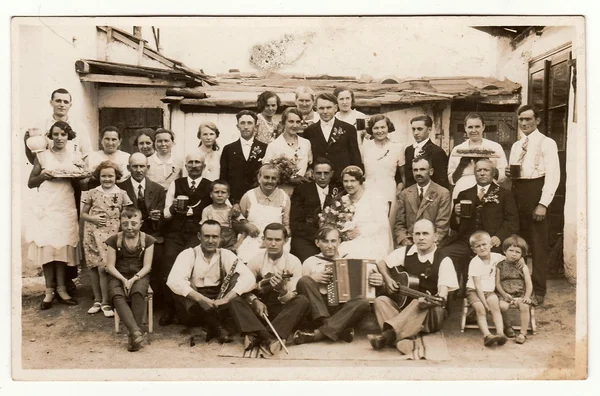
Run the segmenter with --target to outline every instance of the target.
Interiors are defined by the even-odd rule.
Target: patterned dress
[[[525,277],[522,269],[518,269],[515,264],[509,263],[505,260],[504,260],[497,264],[496,270],[499,274],[500,278],[500,284],[505,292],[515,298],[522,298],[525,294]],[[531,298],[533,305],[537,305],[535,297],[532,292]]]
[[[110,236],[116,234],[120,228],[120,213],[124,206],[132,205],[132,202],[125,191],[115,186],[107,192],[100,186],[83,193],[82,198],[82,203],[91,205],[89,215],[96,215],[105,212],[107,220],[105,226],[98,226],[90,222],[85,222],[84,227],[83,246],[87,265],[91,268],[107,265],[107,246],[105,242]]]

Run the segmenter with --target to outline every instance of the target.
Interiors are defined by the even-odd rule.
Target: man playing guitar
[[[458,289],[458,282],[455,270],[451,259],[445,256],[437,249],[436,242],[435,225],[429,220],[423,219],[416,222],[413,229],[413,235],[414,245],[401,247],[391,253],[377,264],[380,272],[383,276],[387,295],[378,297],[375,301],[375,313],[382,333],[368,335],[371,344],[374,349],[397,345],[400,349],[399,341],[416,336],[419,332],[432,333],[440,330],[447,316],[446,301],[449,292]],[[402,279],[411,279],[410,285],[402,285]],[[407,296],[413,298],[405,307],[403,303]]]

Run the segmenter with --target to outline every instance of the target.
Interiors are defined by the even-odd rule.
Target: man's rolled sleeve
[[[173,216],[172,215],[169,209],[173,203],[174,202],[175,188],[175,182],[172,182],[169,186],[167,192],[166,192],[164,212],[164,217],[165,219],[169,219]]]
[[[195,258],[191,247],[181,252],[177,257],[169,275],[166,283],[173,293],[185,297],[192,291],[194,290],[191,285],[191,281],[190,277],[194,266],[194,260]]]
[[[441,286],[446,286],[449,292],[459,289],[458,281],[455,269],[451,259],[447,257],[442,260],[440,264],[438,275],[438,288]]]
[[[236,267],[235,272],[239,274],[238,279],[235,285],[232,290],[240,296],[253,290],[256,288],[256,278],[247,266],[240,261]],[[221,252],[221,257],[222,261],[227,273],[230,271],[233,264],[237,259],[237,256],[233,253],[227,250],[222,249]]]
[[[386,256],[384,260],[388,268],[395,268],[393,267],[404,265],[404,258],[406,254],[406,249],[409,247],[402,247],[397,249],[392,252],[387,256]]]

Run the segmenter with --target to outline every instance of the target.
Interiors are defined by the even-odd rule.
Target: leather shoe
[[[74,298],[64,299],[57,293],[55,297],[59,303],[67,305],[73,305],[71,306],[78,305],[77,299],[76,301]]]
[[[244,351],[252,350],[255,346],[259,344],[258,338],[256,335],[252,334],[246,334],[244,338]]]
[[[488,335],[484,337],[484,346],[490,346],[496,343],[501,345],[502,345],[507,342],[506,341],[506,337],[504,335],[500,336],[501,335],[496,335],[488,334]],[[501,344],[502,340],[504,340],[505,341]]]
[[[508,339],[505,334],[497,334],[496,337],[497,337],[497,341],[496,341],[499,346],[505,345]]]
[[[380,334],[368,334],[368,338],[371,345],[373,349],[377,350],[378,349],[382,349],[386,344],[386,340],[384,336]]]
[[[164,326],[172,324],[174,322],[174,318],[175,316],[173,311],[169,309],[167,309],[160,318],[159,321],[159,325]]]
[[[233,339],[229,332],[224,328],[220,326],[217,330],[218,335],[217,338],[219,342],[219,343],[223,344],[224,343],[230,343],[234,340]]]
[[[314,333],[310,332],[305,332],[298,330],[294,333],[293,339],[295,344],[298,345],[306,343],[310,343],[314,341],[314,337],[315,337]]]
[[[143,338],[143,334],[141,331],[137,331],[132,334],[130,334],[129,338],[128,351],[132,352],[139,351],[142,347]]]
[[[52,301],[48,302],[42,300],[41,304],[40,305],[40,310],[46,310],[52,307]]]
[[[338,338],[348,343],[352,342],[354,338],[355,333],[353,328],[348,328],[350,329],[345,329],[340,333]]]
[[[542,305],[544,302],[545,296],[536,295],[536,301],[538,305]]]
[[[270,340],[265,340],[262,345],[270,354],[274,356],[278,354],[278,353],[282,351],[282,346],[277,339],[268,339]]]
[[[511,327],[507,327],[504,332],[505,335],[509,338],[514,338],[516,334],[515,333],[514,329]]]

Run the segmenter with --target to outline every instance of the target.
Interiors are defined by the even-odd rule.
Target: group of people
[[[378,270],[370,273],[366,282],[379,291],[373,305],[382,333],[368,336],[374,349],[397,345],[421,332],[438,332],[446,318],[448,293],[460,289],[476,310],[485,345],[504,344],[513,328],[502,325],[502,314],[511,304],[521,307],[521,320],[528,320],[528,305],[542,303],[546,292],[547,210],[560,179],[556,144],[537,130],[540,119],[534,107],[524,106],[517,111],[522,138],[513,144],[509,163],[500,145],[482,138],[485,124],[481,115],[471,112],[464,121],[468,140],[453,149],[450,157],[430,139],[434,121],[425,114],[409,120],[415,143],[405,148],[393,137],[394,125],[385,114],[366,116],[354,109],[354,94],[348,87],[317,95],[308,87],[296,89],[296,107],[284,109],[279,124],[273,118],[282,105],[277,93],[267,91],[258,96],[258,113],[243,109],[236,116],[240,138],[220,149],[216,141],[220,133],[215,123],[203,122],[198,129],[199,144],[180,161],[172,154],[176,134],[166,129],[140,131],[136,141],[138,152],[131,154],[119,150],[122,137],[117,127],[107,126],[101,132],[101,151],[92,151],[85,129],[74,130],[68,115],[72,97],[64,88],[51,94],[52,117],[39,128],[48,138],[47,149],[33,154],[26,146],[26,154],[33,165],[28,185],[41,194],[27,236],[30,260],[43,268],[47,289],[40,309],[49,309],[54,302],[76,305],[68,286],[83,252],[91,276],[94,302],[87,313],[113,317],[115,308],[129,331],[128,350],[140,350],[144,338],[141,328],[145,297],[150,284],[164,307],[158,324],[204,325],[208,337],[231,343],[233,331],[243,335],[246,350],[257,346],[275,355],[288,338],[299,344],[327,339],[353,341],[355,326],[371,308],[364,295],[334,307],[327,305],[327,285],[333,281],[328,264],[338,259],[375,260]],[[420,297],[400,306],[396,297],[403,288],[390,274],[401,271],[419,279],[419,290],[436,298]],[[492,336],[486,324],[486,313],[491,311],[498,334]],[[524,263],[530,246],[533,258],[532,276]],[[512,192],[498,185],[508,176],[512,181]],[[516,340],[524,343],[523,329]]]

